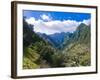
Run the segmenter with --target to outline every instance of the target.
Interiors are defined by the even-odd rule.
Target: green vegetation
[[[80,43],[76,44],[71,44],[71,46],[70,47],[65,49],[65,51],[63,51],[64,55],[65,53],[67,57],[67,61],[66,59],[67,63],[66,61],[67,65],[65,66],[70,66],[68,65],[73,66],[89,66],[90,64],[90,51],[86,45],[82,44],[78,44]],[[67,53],[68,54],[66,54],[66,53]]]
[[[24,19],[23,22],[23,47],[24,45],[23,52],[24,52],[23,55],[24,55],[23,60],[23,68],[26,69],[38,68],[47,67],[51,67],[52,61],[52,56],[54,53],[54,49],[49,42],[45,41],[36,34],[33,30],[32,25],[27,24]]]
[[[49,41],[45,40],[38,35],[34,32],[34,28],[33,26],[26,23],[24,18],[23,20],[23,69],[29,69],[44,68],[61,67],[68,67],[85,66],[89,66],[91,65],[91,61],[90,46],[90,27],[85,25],[85,24],[82,23],[73,34],[70,39],[67,40],[66,35],[65,38],[62,44],[62,48],[60,49],[58,49],[51,45]]]

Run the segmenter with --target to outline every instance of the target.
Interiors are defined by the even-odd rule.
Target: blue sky
[[[58,12],[42,11],[38,11],[28,10],[24,10],[23,12],[23,16],[27,17],[26,18],[26,21],[30,24],[34,25],[34,31],[48,34],[51,34],[63,32],[71,32],[75,31],[75,30],[80,23],[84,23],[88,25],[90,24],[91,14],[87,13],[81,13],[65,12]],[[43,30],[44,28],[44,32]]]
[[[24,10],[23,12],[25,17],[27,18],[34,17],[37,19],[41,19],[42,18],[38,15],[41,15],[45,13],[47,15],[51,15],[53,18],[53,20],[68,20],[68,19],[72,20],[81,21],[85,19],[90,19],[91,17],[92,16],[88,13],[80,13],[66,12],[57,12],[43,11],[34,11],[28,10]]]

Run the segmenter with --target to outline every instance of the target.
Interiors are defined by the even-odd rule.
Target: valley
[[[91,39],[90,41],[91,35],[91,31],[90,27],[83,23],[81,23],[73,33],[68,32],[64,32],[52,34],[48,35],[44,33],[36,33],[34,30],[34,29],[33,25],[29,25],[25,20],[24,18],[23,21],[23,53],[24,57],[23,58],[23,69],[32,69],[43,68],[47,68],[64,67],[75,67],[86,66],[90,66],[91,64],[91,44],[90,46]]]

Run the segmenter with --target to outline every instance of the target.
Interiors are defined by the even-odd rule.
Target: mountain
[[[60,33],[56,33],[48,35],[44,33],[37,33],[40,37],[52,44],[55,48],[60,48],[58,49],[62,48],[63,43],[65,39],[68,40],[69,40],[72,34],[72,33],[67,32],[65,33],[66,32],[62,32]]]
[[[83,23],[81,23],[77,28],[72,37],[73,42],[74,41],[77,41],[81,43],[86,43],[86,44],[90,42],[90,33],[91,35],[90,30],[90,26],[88,26]]]
[[[50,38],[53,42],[56,48],[60,48],[63,42],[65,37],[67,37],[68,40],[69,38],[70,33],[60,32],[62,33],[57,33],[49,35]]]
[[[76,31],[71,34],[69,38],[65,37],[65,39],[63,43],[63,46],[67,46],[71,43],[82,43],[90,45],[90,39],[91,35],[89,34],[91,34],[90,30],[90,26],[85,25],[87,24],[82,23],[77,27]]]
[[[67,61],[66,59],[63,65],[68,66],[90,66],[91,64],[91,53],[90,44],[91,40],[90,37],[91,39],[90,30],[90,26],[88,26],[82,23],[82,24],[79,25],[76,30],[71,37],[69,41],[69,45],[68,43],[67,45],[68,42],[65,41],[64,50],[63,49],[63,54],[65,54],[65,55],[67,59]]]
[[[46,33],[41,33],[37,32],[36,34],[40,36],[38,37],[40,37],[44,40],[51,44],[53,46],[55,46],[55,42],[51,39],[49,35],[44,34]]]
[[[45,40],[38,35],[34,32],[34,28],[33,25],[29,25],[25,20],[24,18],[23,23],[23,69],[29,69],[38,68],[42,68],[51,67],[52,65],[51,66],[52,60],[52,55],[54,54],[55,50],[50,43],[46,40]]]

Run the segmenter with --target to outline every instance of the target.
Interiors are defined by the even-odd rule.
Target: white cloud
[[[35,20],[35,18],[31,17],[33,18],[26,19],[26,21],[30,24],[34,25],[34,30],[35,32],[39,32],[49,34],[59,33],[64,32],[71,32],[75,31],[77,27],[78,27],[80,23],[84,23],[88,25],[90,24],[90,19],[88,20],[84,20],[80,22],[73,20],[66,20],[62,21],[58,20],[53,20],[46,22],[42,20]]]
[[[29,24],[35,25],[34,24],[36,21],[34,17],[32,17],[27,19],[26,18],[26,22]]]
[[[83,23],[87,24],[85,25],[90,25],[91,24],[91,20],[89,19],[87,20],[83,20]]]
[[[39,16],[42,18],[40,19],[50,21],[51,19],[51,17],[49,15],[43,14]]]

